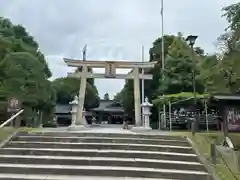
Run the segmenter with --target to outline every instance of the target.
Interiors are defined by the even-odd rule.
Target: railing
[[[1,129],[7,125],[7,124],[12,123],[15,118],[16,118],[24,112],[24,109],[21,109],[21,110],[11,117],[6,121],[0,125],[0,129]],[[15,126],[15,125],[14,124],[14,126]]]
[[[237,173],[238,173],[240,169],[239,166],[240,165],[239,162],[240,156],[238,152],[233,149],[234,147],[230,139],[231,138],[225,138],[225,141],[229,141],[227,142],[226,142],[228,147],[227,148],[222,146],[216,146],[216,140],[213,142],[206,140],[210,146],[210,152],[211,164],[216,168],[220,165],[224,167],[229,171],[224,173],[227,173],[219,176],[225,176],[227,177],[222,177],[220,178],[226,179],[230,177],[231,177],[231,179],[237,180],[239,179],[236,174]]]

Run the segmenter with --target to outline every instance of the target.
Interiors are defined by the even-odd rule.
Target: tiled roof
[[[99,107],[91,109],[90,111],[99,111],[114,112],[123,112],[123,109],[116,101],[112,100],[100,100],[100,102]]]

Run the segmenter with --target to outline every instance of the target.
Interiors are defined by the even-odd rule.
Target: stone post
[[[77,115],[78,101],[78,96],[75,96],[73,101],[68,104],[71,104],[72,106],[72,110],[71,111],[72,117],[71,126],[69,127],[74,127],[76,124]]]
[[[151,114],[150,109],[153,105],[150,103],[149,102],[147,96],[145,99],[145,102],[141,104],[143,115],[142,113],[143,117],[143,123],[142,121],[143,126],[139,127],[140,126],[134,127],[133,126],[132,131],[135,132],[146,132],[152,130],[151,126],[150,125],[150,116]]]
[[[140,102],[140,88],[139,73],[139,68],[135,68],[133,69],[134,83],[134,100],[135,116],[135,125],[137,126],[141,126],[141,117]]]
[[[143,102],[141,106],[142,108],[143,115],[144,119],[143,117],[144,122],[143,123],[143,127],[146,129],[152,129],[150,126],[150,116],[152,113],[150,112],[150,108],[154,105],[150,103],[149,102],[149,101],[147,97],[146,96],[144,103]]]
[[[83,75],[81,76],[81,80],[79,92],[78,106],[77,111],[76,121],[75,125],[80,126],[85,126],[87,125],[86,121],[82,118],[83,116],[83,112],[85,97],[86,90],[87,78],[87,66],[85,65],[83,66],[82,67],[82,71]]]

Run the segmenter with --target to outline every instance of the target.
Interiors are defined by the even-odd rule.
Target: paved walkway
[[[51,128],[45,128],[39,129],[39,131],[44,132],[73,132],[77,133],[81,132],[92,133],[106,133],[123,134],[141,134],[162,135],[169,135],[173,134],[173,132],[156,130],[152,130],[145,132],[146,131],[140,132],[142,131],[135,132],[131,130],[132,126],[129,126],[130,130],[123,129],[122,126],[122,125],[100,124],[102,125],[97,125],[91,126],[77,130],[71,130],[67,127]]]

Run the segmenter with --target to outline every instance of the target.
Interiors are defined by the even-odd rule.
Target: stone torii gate
[[[86,88],[87,78],[101,78],[124,79],[133,79],[134,81],[134,97],[135,119],[135,125],[137,126],[141,126],[141,118],[140,95],[140,84],[139,80],[142,79],[147,79],[151,80],[152,79],[152,75],[148,74],[140,74],[139,69],[153,68],[156,63],[157,62],[139,62],[117,61],[105,61],[87,60],[87,61],[64,58],[65,63],[70,67],[82,67],[82,72],[72,73],[68,73],[68,76],[81,78],[80,88],[79,93],[79,99],[76,120],[75,124],[71,124],[71,128],[76,128],[86,126],[86,122],[84,122],[83,113],[84,104]],[[105,73],[103,74],[88,72],[88,67],[93,68],[105,68]],[[128,69],[132,69],[131,73],[125,74],[116,74],[116,70],[117,68]]]

